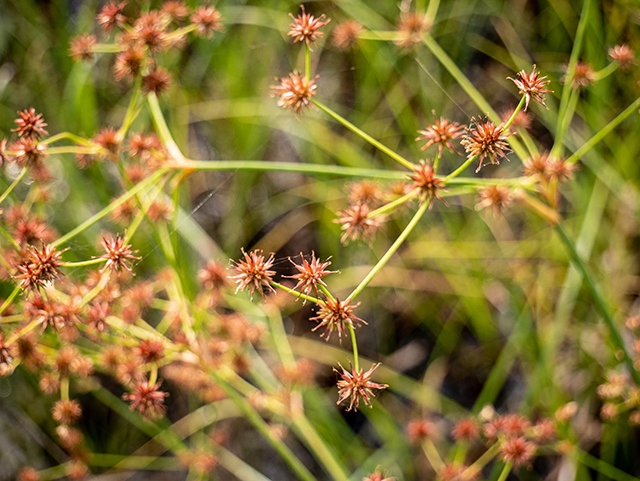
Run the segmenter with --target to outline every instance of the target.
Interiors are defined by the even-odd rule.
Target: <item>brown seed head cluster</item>
[[[363,481],[392,481],[396,479],[397,478],[391,477],[387,477],[386,478],[385,471],[376,470],[376,471],[368,475],[367,477],[363,478]]]
[[[166,411],[166,407],[164,400],[169,394],[159,390],[162,381],[160,381],[152,385],[147,381],[142,381],[135,384],[133,392],[123,394],[122,398],[131,403],[130,410],[136,410],[141,413],[144,417],[151,419],[155,419],[163,416]]]
[[[340,339],[345,332],[350,328],[355,328],[360,323],[368,324],[365,321],[355,316],[353,312],[360,303],[358,303],[354,306],[350,305],[351,300],[341,301],[336,298],[335,300],[328,298],[320,308],[317,316],[310,319],[313,321],[318,321],[318,325],[313,328],[313,332],[323,326],[324,330],[320,337],[324,337],[327,342],[332,334],[336,330]]]
[[[427,439],[433,440],[436,434],[436,427],[434,423],[426,419],[414,419],[407,424],[406,433],[409,442],[413,444],[418,444]]]
[[[18,112],[19,118],[14,121],[17,125],[17,128],[11,130],[17,133],[19,137],[38,139],[49,133],[44,129],[47,125],[42,117],[42,114],[36,114],[34,107]]]
[[[326,270],[331,263],[328,258],[323,262],[316,258],[314,252],[311,253],[311,263],[301,253],[302,263],[300,266],[289,259],[298,271],[295,275],[285,277],[297,280],[297,283],[294,289],[300,289],[302,293],[308,296],[312,291],[317,298],[318,296],[318,286],[322,286],[326,287],[326,283],[321,279],[330,274],[338,272]],[[307,301],[305,299],[303,303]]]
[[[351,365],[349,371],[344,368],[341,364],[337,364],[343,372],[341,372],[334,368],[334,372],[338,373],[340,377],[337,383],[339,391],[339,399],[336,404],[340,404],[349,398],[349,406],[346,411],[356,410],[356,412],[361,400],[370,407],[374,396],[373,389],[385,389],[389,385],[372,382],[370,379],[374,371],[381,364],[377,364],[373,364],[369,370],[365,372],[362,368],[357,372]]]
[[[235,264],[233,268],[238,274],[234,276],[230,276],[231,279],[235,279],[235,283],[237,284],[236,293],[241,290],[249,289],[251,293],[251,300],[257,290],[260,294],[264,294],[264,288],[270,291],[275,291],[271,285],[272,278],[276,272],[270,269],[275,261],[273,252],[267,260],[261,250],[255,251],[248,254],[242,249],[243,258],[238,261],[231,261]]]
[[[371,216],[372,209],[366,204],[355,204],[342,211],[338,212],[338,218],[333,222],[340,224],[343,232],[341,238],[341,242],[346,245],[349,241],[364,240],[371,243],[376,232],[380,226],[383,220],[380,216]]]
[[[503,212],[505,210],[511,206],[513,202],[513,194],[510,188],[502,185],[490,185],[479,190],[479,201],[477,205],[477,209],[481,209],[492,208],[494,216],[497,219]]]
[[[136,250],[132,250],[130,244],[126,244],[126,232],[125,237],[121,237],[120,234],[116,234],[116,236],[111,238],[103,236],[102,241],[102,245],[106,252],[106,253],[99,257],[107,260],[106,261],[103,271],[109,269],[114,272],[125,270],[133,274],[131,262],[142,258],[134,256],[137,252]]]
[[[410,175],[409,177],[413,182],[413,190],[418,196],[421,203],[428,202],[430,209],[432,206],[435,198],[444,202],[444,200],[440,194],[440,192],[445,192],[443,180],[435,177],[435,172],[431,164],[425,160],[421,160],[418,165],[413,165],[414,175]]]
[[[434,124],[427,126],[425,130],[417,131],[420,135],[415,141],[427,140],[427,143],[420,150],[424,150],[434,144],[438,144],[439,154],[441,157],[444,147],[451,152],[459,153],[452,141],[453,140],[462,137],[464,128],[456,122],[452,122],[447,119],[443,118],[438,119],[433,111]]]
[[[355,20],[347,20],[337,25],[332,33],[332,40],[334,45],[341,50],[353,50],[358,44],[358,36],[362,33],[363,29],[362,25]]]
[[[24,262],[16,266],[19,272],[14,278],[20,279],[20,285],[27,293],[31,291],[36,290],[40,287],[44,287],[46,283],[54,280],[58,278],[60,274],[59,268],[61,264],[61,255],[66,249],[62,251],[57,251],[55,247],[51,245],[42,245],[41,251],[30,245],[28,254]]]
[[[507,77],[510,80],[518,87],[520,94],[525,96],[525,104],[524,111],[526,111],[532,99],[544,106],[548,111],[548,108],[545,103],[544,93],[552,93],[553,91],[543,88],[550,83],[546,76],[541,76],[540,72],[536,72],[536,65],[533,65],[533,68],[531,72],[526,72],[524,69],[516,74],[520,78],[515,79]]]
[[[279,97],[277,103],[279,106],[292,111],[297,114],[302,114],[308,107],[312,105],[311,99],[315,94],[317,86],[315,83],[318,77],[317,75],[314,79],[309,79],[297,72],[292,72],[286,77],[280,79],[276,78],[281,84],[270,87],[274,90],[272,97]]]
[[[594,84],[597,79],[597,75],[590,64],[578,60],[573,73],[573,77],[571,83],[571,88],[575,89],[584,88]],[[565,75],[564,80],[566,81],[568,75]]]
[[[397,26],[397,38],[395,42],[398,46],[404,49],[408,49],[421,42],[423,35],[430,29],[431,24],[426,15],[412,13],[408,13],[401,16]]]
[[[492,164],[499,164],[499,157],[506,158],[506,153],[511,152],[507,142],[508,137],[514,134],[505,130],[503,123],[497,126],[492,122],[486,119],[484,121],[472,119],[472,126],[468,127],[461,141],[465,148],[468,159],[475,158],[479,158],[479,165],[475,172],[478,172],[483,165],[483,159],[488,158]]]
[[[608,54],[611,60],[619,64],[621,70],[626,70],[630,69],[632,65],[636,64],[634,51],[626,44],[620,44],[622,45],[617,45],[609,49]]]
[[[218,10],[211,6],[199,6],[194,12],[190,18],[191,22],[196,25],[195,33],[200,36],[210,38],[216,31],[220,31],[224,30],[221,20],[221,15]]]
[[[296,18],[291,14],[289,14],[294,21],[294,23],[290,24],[291,29],[287,35],[293,37],[294,42],[305,42],[311,51],[311,44],[317,45],[317,39],[323,37],[323,33],[318,30],[329,23],[330,19],[324,19],[326,18],[324,14],[317,18],[305,12],[304,5],[301,5],[302,12]]]

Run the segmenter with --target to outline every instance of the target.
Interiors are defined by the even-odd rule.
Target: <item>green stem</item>
[[[96,222],[110,214],[113,210],[144,189],[149,185],[153,184],[164,175],[167,171],[166,169],[160,169],[146,179],[135,186],[109,205],[74,229],[58,239],[51,245],[58,246],[65,243],[96,223]]]
[[[443,469],[445,465],[441,457],[438,452],[436,447],[431,439],[425,439],[421,444],[426,457],[434,470],[437,474]]]
[[[604,127],[596,134],[584,144],[566,160],[567,163],[572,164],[576,162],[599,142],[615,128],[640,107],[640,96],[622,112]]]
[[[219,386],[226,392],[229,397],[240,409],[248,420],[277,452],[283,460],[302,481],[317,481],[314,477],[308,470],[292,452],[280,438],[271,433],[268,425],[259,414],[228,382],[221,374],[218,370],[210,369],[208,372]]]
[[[638,478],[628,474],[614,466],[583,451],[577,447],[573,447],[575,448],[569,452],[569,455],[584,465],[601,473],[612,480],[621,481],[638,481]]]
[[[555,229],[567,250],[574,264],[580,271],[595,302],[596,307],[610,329],[611,337],[615,347],[623,353],[625,361],[632,377],[637,385],[640,386],[640,373],[635,369],[633,359],[630,355],[620,333],[615,324],[614,319],[594,282],[585,262],[579,254],[574,244],[560,224],[556,224]]]
[[[309,45],[305,42],[305,76],[308,81],[310,77],[310,49]]]
[[[440,0],[430,0],[427,9],[426,14],[427,20],[428,18],[432,25],[435,21],[440,2]]]
[[[154,125],[158,134],[170,157],[179,165],[183,167],[186,160],[174,140],[171,134],[159,104],[158,96],[154,93],[147,94],[147,101]]]
[[[478,158],[478,155],[476,155],[472,157],[467,159],[460,167],[448,175],[444,178],[445,183],[449,183],[449,181],[461,174],[472,162]]]
[[[510,473],[513,466],[514,465],[510,462],[506,463],[497,481],[506,481],[507,478]]]
[[[90,260],[75,262],[65,262],[60,264],[61,266],[70,267],[79,267],[88,266],[92,265],[99,264],[106,261],[108,259],[102,258],[95,258]]]
[[[418,209],[414,216],[403,231],[384,255],[361,282],[346,299],[349,300],[354,299],[369,283],[388,261],[397,250],[417,224],[428,208],[430,203],[426,202],[423,202]]]
[[[563,115],[563,122],[559,124],[553,146],[549,155],[553,158],[557,158],[561,157],[564,145],[564,138],[569,128],[579,99],[580,93],[580,89],[572,89],[570,97],[567,106]]]
[[[55,135],[49,137],[41,142],[44,145],[48,145],[63,139],[69,139],[79,144],[83,144],[86,146],[93,146],[92,142],[89,140],[69,132],[62,132]]]
[[[128,130],[139,112],[139,109],[137,109],[138,100],[140,95],[141,87],[142,83],[141,78],[137,78],[134,85],[132,95],[121,127],[118,132],[121,139],[125,137]]]
[[[556,128],[556,136],[555,140],[556,144],[562,142],[562,138],[557,133],[561,131],[569,101],[570,93],[572,89],[572,83],[575,72],[575,67],[578,61],[583,42],[585,30],[588,23],[591,8],[592,0],[584,0],[583,9],[581,14],[574,41],[564,84],[561,95],[561,99],[559,108]],[[553,152],[558,149],[554,146]]]
[[[352,343],[352,347],[354,360],[354,367],[356,372],[359,372],[359,355],[358,351],[356,335],[354,327],[350,324],[347,324],[347,325],[349,329]]]
[[[2,314],[11,303],[16,296],[18,295],[21,290],[21,286],[16,286],[4,302],[0,308],[0,315]]]
[[[289,288],[284,285],[274,281],[271,281],[270,284],[288,293],[300,298],[311,301],[319,305],[323,306],[325,305],[324,301],[311,296],[306,295],[293,289]]]
[[[526,96],[523,96],[520,101],[513,113],[506,123],[503,128],[503,132],[504,131],[509,128],[524,105],[525,104]]]
[[[0,231],[7,239],[13,246],[19,253],[21,250],[20,246],[17,243],[9,234],[4,228],[0,227]]]
[[[415,197],[415,193],[411,192],[401,197],[370,212],[367,216],[367,218],[373,218],[378,215],[383,214],[394,209],[398,206],[401,205]]]
[[[23,179],[26,174],[28,169],[25,166],[21,171],[19,175],[5,191],[1,196],[0,194],[0,204],[5,200],[8,195],[12,192],[19,182]]]
[[[413,170],[413,164],[392,150],[373,138],[329,108],[317,101],[312,100],[313,104],[343,125],[366,141],[406,167]]]
[[[601,70],[597,72],[596,72],[594,76],[596,81],[602,80],[603,79],[607,77],[613,73],[618,69],[619,65],[619,64],[615,62],[611,62],[611,63]]]
[[[70,400],[69,399],[69,394],[70,382],[69,377],[66,375],[61,377],[60,382],[60,390],[61,400],[66,401]]]

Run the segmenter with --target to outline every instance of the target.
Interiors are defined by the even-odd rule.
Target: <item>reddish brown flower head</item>
[[[416,138],[416,141],[427,140],[427,143],[420,150],[424,150],[434,144],[439,144],[439,155],[442,155],[443,148],[447,148],[451,152],[455,152],[459,153],[452,142],[453,139],[456,139],[462,136],[464,127],[456,122],[451,122],[447,119],[443,118],[438,119],[435,115],[435,110],[434,113],[434,124],[427,126],[426,130],[421,130],[417,132],[422,135]]]
[[[137,45],[132,45],[117,54],[114,66],[114,76],[117,82],[126,78],[131,80],[140,73],[144,65],[144,61],[146,53],[144,49]]]
[[[126,1],[117,4],[115,1],[111,1],[101,9],[100,13],[96,17],[98,22],[105,32],[109,32],[116,26],[122,26],[128,20],[122,13],[127,3]]]
[[[46,151],[46,145],[39,143],[35,138],[29,137],[25,137],[14,142],[10,145],[9,150],[12,151],[15,160],[19,166],[36,168],[41,165],[43,161],[48,155]]]
[[[408,440],[413,444],[418,444],[427,439],[433,439],[436,433],[436,428],[433,423],[425,419],[414,419],[408,423],[406,430]]]
[[[549,419],[544,418],[538,421],[533,427],[533,436],[535,441],[539,443],[543,443],[551,441],[557,437],[557,431],[554,422]]]
[[[557,159],[549,156],[549,152],[533,156],[524,162],[524,175],[537,177],[540,181],[547,182],[553,181],[562,182],[571,179],[576,168],[575,164],[570,164],[562,159]]]
[[[221,22],[221,13],[213,7],[209,6],[201,6],[196,9],[190,18],[191,22],[196,25],[195,33],[200,36],[211,37],[215,31],[222,31],[224,28]]]
[[[326,18],[324,14],[317,18],[305,12],[304,5],[301,5],[302,13],[295,17],[290,13],[290,17],[294,20],[294,23],[290,24],[291,29],[288,33],[288,36],[294,37],[294,42],[305,42],[310,49],[312,43],[317,45],[317,39],[323,37],[323,33],[318,30],[330,22],[330,19],[324,20]]]
[[[328,271],[327,268],[331,263],[328,258],[323,262],[316,258],[312,251],[311,262],[307,261],[301,253],[302,265],[295,264],[290,258],[289,260],[300,273],[293,275],[284,277],[295,279],[298,281],[294,289],[300,288],[301,292],[309,296],[312,290],[317,298],[318,295],[318,285],[326,286],[322,278],[332,273],[336,273],[339,271]]]
[[[185,18],[189,15],[189,10],[183,1],[177,0],[171,0],[163,3],[161,10],[160,10],[162,14],[167,16],[176,22],[181,20]]]
[[[501,457],[505,463],[512,463],[516,467],[528,465],[536,454],[537,448],[536,444],[527,440],[523,437],[507,439],[501,446]]]
[[[333,44],[340,50],[350,50],[356,47],[358,43],[358,36],[362,33],[363,29],[362,25],[355,20],[346,20],[336,26],[332,33]]]
[[[354,309],[359,306],[360,302],[353,306],[350,305],[351,300],[341,301],[337,298],[334,300],[328,298],[320,308],[318,315],[309,320],[320,322],[317,326],[312,329],[312,332],[324,326],[324,330],[320,337],[324,337],[327,342],[333,332],[336,330],[341,341],[342,334],[346,332],[348,327],[355,328],[360,323],[368,324],[364,320],[357,317],[353,314]]]
[[[431,24],[426,15],[407,13],[409,14],[402,15],[397,25],[398,35],[395,42],[399,47],[407,49],[421,42],[423,35],[430,29]]]
[[[367,405],[371,407],[374,396],[373,389],[384,389],[389,386],[385,384],[374,383],[370,380],[371,376],[380,363],[373,364],[369,370],[365,372],[362,368],[357,372],[352,366],[349,372],[339,362],[338,365],[342,371],[341,372],[334,368],[334,372],[338,373],[341,379],[336,383],[339,390],[339,399],[336,404],[340,404],[346,400],[351,399],[347,411],[354,409],[356,412],[361,400]]]
[[[525,435],[525,431],[529,428],[531,424],[527,417],[517,414],[508,414],[503,417],[501,428],[501,432],[508,437],[520,437]]]
[[[0,333],[0,376],[4,377],[11,374],[15,368],[12,363],[16,352],[16,348],[13,344],[7,343],[4,335]]]
[[[66,323],[64,317],[61,312],[60,305],[56,302],[45,300],[39,293],[35,293],[33,297],[24,303],[24,312],[31,320],[41,324],[41,331],[43,332],[49,327],[56,331],[64,327]]]
[[[106,318],[111,314],[111,306],[106,302],[93,302],[89,308],[88,315],[88,324],[90,330],[95,330],[99,333],[103,333],[107,326]]]
[[[583,87],[587,87],[593,84],[597,79],[596,74],[592,67],[589,63],[585,63],[581,61],[578,61],[575,68],[571,84],[571,88],[575,89]],[[564,79],[566,82],[566,74]]]
[[[163,416],[167,410],[163,399],[170,394],[158,390],[162,382],[160,381],[152,386],[146,379],[145,381],[137,382],[132,393],[124,393],[122,397],[125,401],[131,402],[130,409],[139,411],[145,417],[151,419],[157,418]]]
[[[71,56],[74,60],[87,61],[92,60],[95,55],[93,49],[97,42],[96,36],[92,34],[81,34],[73,39],[71,42],[69,52]]]
[[[488,158],[492,164],[499,164],[499,157],[507,158],[505,154],[511,151],[506,140],[514,133],[509,132],[504,129],[504,123],[497,126],[489,120],[479,121],[472,119],[473,127],[468,127],[460,143],[464,146],[467,153],[468,159],[479,157],[479,165],[475,172],[478,172],[483,165],[483,159]]]
[[[100,147],[106,150],[109,155],[114,159],[117,154],[120,144],[122,140],[120,135],[114,128],[110,127],[101,130],[93,137],[92,142],[96,144]]]
[[[41,477],[38,471],[32,467],[28,466],[20,469],[15,480],[20,481],[41,481]]]
[[[444,200],[439,193],[441,191],[446,191],[444,188],[444,181],[435,177],[435,172],[430,164],[425,160],[421,160],[418,165],[414,165],[413,167],[415,174],[408,177],[413,181],[413,191],[416,192],[419,197],[421,203],[427,201],[430,209],[432,207],[434,199],[438,199],[444,202]]]
[[[236,292],[249,288],[252,300],[256,290],[264,294],[263,287],[271,291],[275,292],[270,283],[276,271],[269,270],[273,265],[275,254],[271,253],[270,257],[266,260],[261,250],[254,251],[248,254],[242,249],[244,260],[234,261],[234,269],[239,275],[229,277],[234,280],[237,285]]]
[[[168,44],[167,33],[165,30],[169,22],[169,18],[156,10],[152,10],[141,14],[134,24],[133,29],[133,34],[135,38],[148,48],[150,53],[156,53],[166,48]]]
[[[525,104],[524,111],[527,110],[529,103],[532,99],[541,104],[548,110],[548,108],[545,103],[545,93],[552,93],[553,91],[543,88],[550,83],[546,76],[540,76],[540,72],[535,72],[536,66],[534,63],[532,71],[530,73],[523,70],[517,73],[518,79],[507,77],[510,80],[517,86],[521,95],[525,95]]]
[[[613,47],[608,51],[609,57],[615,62],[619,64],[621,70],[627,70],[635,63],[635,56],[633,50],[626,44],[621,44]]]
[[[132,250],[130,244],[125,244],[125,239],[118,234],[117,233],[115,238],[108,238],[103,236],[102,241],[102,245],[106,252],[106,253],[99,257],[107,260],[103,270],[110,269],[112,271],[118,271],[125,270],[133,274],[131,263],[132,261],[141,259],[140,257],[136,257],[134,254],[138,252],[137,250]]]
[[[142,81],[142,90],[146,93],[150,93],[152,92],[159,96],[167,90],[168,90],[171,85],[171,77],[168,71],[161,67],[156,67],[147,75],[143,76]]]
[[[475,420],[471,418],[466,418],[468,419],[463,419],[457,422],[452,432],[453,438],[457,441],[461,440],[471,442],[475,441],[479,436],[480,429],[478,424]]]
[[[532,117],[531,115],[520,110],[516,115],[511,124],[510,128],[514,129],[521,128],[527,130],[530,128],[532,121]],[[515,110],[514,108],[501,112],[500,117],[502,122],[505,123],[509,121],[513,115]]]
[[[152,203],[147,212],[147,214],[150,220],[155,223],[161,221],[169,222],[171,219],[174,211],[172,203],[171,203],[163,199],[157,200]]]
[[[142,340],[136,349],[137,355],[141,358],[144,363],[152,363],[158,361],[164,357],[164,351],[165,347],[161,341],[153,340]]]
[[[135,158],[139,157],[142,161],[147,162],[151,161],[152,159],[164,156],[162,145],[158,137],[154,134],[136,133],[130,139],[128,145],[129,155],[131,158]]]
[[[354,182],[348,185],[348,194],[347,198],[350,204],[363,204],[376,205],[382,197],[382,191],[378,183],[365,179],[365,180]]]
[[[511,206],[513,201],[513,196],[511,191],[508,187],[500,185],[490,185],[479,190],[479,201],[477,205],[478,210],[492,207],[494,216],[496,219],[501,215],[503,211]]]
[[[447,464],[438,472],[437,479],[440,481],[473,481],[477,476],[480,470],[472,472],[467,466],[451,463],[452,464]]]
[[[343,232],[341,238],[341,242],[346,245],[349,241],[364,240],[371,242],[377,230],[380,226],[382,221],[379,217],[370,217],[371,208],[366,204],[359,204],[355,205],[351,205],[345,210],[338,212],[338,218],[333,221],[341,225],[341,229]]]
[[[369,474],[367,477],[363,478],[363,481],[392,481],[397,478],[391,477],[387,478],[386,476],[385,478],[385,471],[381,471],[377,469],[374,473]]]
[[[198,273],[198,281],[206,288],[216,290],[224,287],[227,283],[227,268],[223,265],[215,261],[209,261]]]
[[[57,279],[60,274],[59,268],[61,264],[61,254],[68,249],[61,251],[57,251],[53,245],[43,245],[40,251],[36,248],[32,246],[29,247],[29,252],[24,263],[16,267],[20,273],[14,277],[21,280],[20,286],[28,292],[43,286],[48,282]]]
[[[59,424],[70,425],[80,418],[82,411],[80,404],[75,400],[58,400],[55,404],[52,410],[52,418]]]
[[[20,137],[33,138],[39,138],[49,133],[44,129],[47,125],[42,117],[42,114],[36,114],[34,107],[18,112],[19,118],[14,121],[17,125],[17,129],[12,129],[12,132],[16,132]]]
[[[279,97],[277,102],[278,106],[291,110],[297,114],[301,114],[312,104],[310,99],[314,96],[317,86],[315,82],[318,76],[310,80],[303,76],[297,72],[292,72],[286,77],[280,79],[276,78],[280,85],[270,86],[274,91],[271,97]]]

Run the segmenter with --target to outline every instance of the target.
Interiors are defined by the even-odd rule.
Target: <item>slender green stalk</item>
[[[103,258],[95,258],[90,260],[75,262],[64,262],[60,264],[61,266],[70,267],[80,267],[94,265],[99,264],[103,262],[106,262],[107,259]]]
[[[568,453],[568,454],[582,464],[601,473],[612,480],[621,481],[638,481],[638,477],[633,476],[628,474],[614,466],[576,447]]]
[[[264,308],[268,318],[275,349],[284,365],[291,366],[295,364],[296,360],[290,345],[279,309],[266,305],[265,304]]]
[[[0,227],[0,231],[7,239],[17,251],[21,251],[21,248],[13,238],[13,237],[9,235],[9,234],[4,228]]]
[[[510,473],[513,466],[513,464],[509,462],[510,463],[506,463],[497,481],[506,481],[507,478]]]
[[[25,166],[21,171],[19,175],[12,183],[2,195],[0,195],[0,204],[2,203],[24,177],[26,174],[28,169]]]
[[[374,217],[385,213],[393,210],[397,207],[401,205],[414,198],[416,193],[412,192],[404,195],[395,200],[384,205],[370,212],[367,216],[369,218],[374,218]]]
[[[134,120],[139,112],[139,109],[137,108],[138,100],[140,96],[141,87],[142,83],[141,78],[137,78],[134,85],[130,101],[128,105],[124,120],[121,127],[118,132],[121,139],[123,139]]]
[[[183,168],[185,167],[186,159],[175,142],[171,134],[159,104],[158,96],[154,93],[147,94],[147,102],[152,119],[158,134],[162,142],[173,161]]]
[[[566,162],[572,164],[576,162],[619,125],[628,117],[636,111],[640,106],[640,96],[622,112],[604,127],[596,134],[584,144],[575,152],[571,156],[567,158]]]
[[[430,0],[427,8],[426,15],[427,19],[433,24],[435,20],[440,3],[440,0]]]
[[[594,76],[596,81],[602,80],[612,74],[619,68],[619,64],[615,62],[612,62],[604,68],[597,72],[596,72]]]
[[[268,425],[254,408],[229,383],[216,369],[210,369],[208,372],[219,386],[226,392],[229,397],[240,409],[248,420],[276,451],[297,476],[300,479],[304,481],[317,481],[314,477],[286,445],[283,441],[272,433]]]
[[[594,282],[585,262],[579,254],[574,244],[568,236],[561,224],[556,224],[555,229],[558,234],[569,254],[574,264],[580,271],[595,302],[596,307],[608,326],[610,330],[612,341],[616,348],[623,353],[625,362],[635,383],[640,386],[640,373],[635,369],[633,360],[615,323],[614,319]]]
[[[310,78],[310,49],[309,45],[305,42],[305,76],[308,81]]]
[[[74,229],[69,232],[55,241],[52,245],[57,246],[62,245],[87,229],[103,218],[110,214],[113,210],[144,189],[159,180],[167,171],[166,169],[160,169],[146,179],[135,186],[109,205]]]
[[[503,132],[504,131],[509,128],[524,105],[525,104],[526,96],[522,96],[522,97],[516,108],[513,112],[511,116],[506,123],[503,128]]]
[[[269,282],[271,285],[280,289],[290,294],[305,300],[309,300],[321,306],[325,305],[324,301],[311,296],[306,295],[300,292],[274,281]]]
[[[379,261],[347,298],[347,300],[354,299],[369,283],[388,261],[408,236],[413,229],[418,223],[421,218],[429,207],[429,203],[425,201],[420,206],[414,216],[396,240]]]
[[[0,307],[0,314],[2,314],[11,303],[15,297],[19,294],[21,290],[21,286],[16,286],[7,298]]]
[[[435,472],[438,473],[443,469],[445,465],[440,456],[435,445],[431,439],[425,439],[421,444],[424,453]]]
[[[352,343],[352,347],[354,360],[354,368],[358,373],[359,371],[359,356],[358,351],[357,340],[355,331],[354,327],[350,324],[347,324],[349,330]]]
[[[453,179],[462,173],[472,162],[478,158],[478,155],[473,156],[473,157],[466,159],[464,163],[454,171],[448,175],[444,178],[445,183],[449,183],[449,181]]]
[[[86,146],[91,146],[93,145],[90,140],[84,138],[69,132],[62,132],[51,136],[43,140],[42,140],[41,144],[45,145],[49,145],[60,140],[65,139],[69,139],[77,143],[82,144]]]
[[[558,151],[559,147],[556,147],[556,144],[562,144],[563,138],[557,134],[563,129],[563,127],[569,102],[570,93],[572,89],[572,83],[575,72],[575,67],[578,61],[580,53],[582,48],[586,27],[588,23],[591,9],[592,0],[584,0],[583,7],[577,29],[564,82],[558,114],[556,128],[555,143],[552,152]]]
[[[579,89],[572,89],[570,97],[567,106],[563,115],[563,122],[559,124],[556,134],[553,146],[550,153],[551,157],[557,158],[561,157],[564,146],[564,138],[568,129],[569,129],[580,95]]]
[[[409,169],[413,170],[413,164],[392,150],[373,138],[329,108],[317,101],[312,100],[313,104],[363,139]]]

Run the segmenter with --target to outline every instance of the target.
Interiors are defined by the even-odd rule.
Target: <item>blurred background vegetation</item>
[[[413,479],[432,476],[401,433],[409,419],[426,413],[421,383],[456,403],[437,402],[446,419],[460,407],[477,412],[488,403],[501,412],[521,412],[531,416],[550,415],[567,402],[576,401],[579,408],[572,434],[585,450],[632,475],[640,474],[638,431],[623,419],[603,424],[596,388],[618,363],[590,297],[554,233],[543,220],[517,207],[498,218],[475,209],[476,195],[447,197],[448,206],[437,204],[390,263],[363,294],[358,314],[370,324],[358,331],[361,354],[408,376],[405,392],[383,392],[373,408],[345,414],[331,407],[336,398],[335,376],[331,371],[337,339],[326,345],[311,333],[312,306],[289,305],[284,318],[295,351],[326,365],[318,388],[305,395],[310,416],[352,464],[393,462],[395,475]],[[300,4],[286,1],[219,1],[226,31],[164,54],[161,64],[173,73],[173,85],[162,101],[172,133],[187,158],[206,160],[252,159],[398,169],[392,161],[314,109],[300,118],[277,107],[269,87],[292,70],[303,68],[303,50],[288,39],[289,12],[296,13]],[[191,278],[207,257],[238,258],[241,247],[276,253],[278,274],[295,273],[287,257],[314,251],[342,273],[329,282],[335,294],[347,294],[384,253],[409,219],[409,211],[390,222],[372,244],[340,245],[336,211],[345,208],[349,181],[284,173],[219,172],[193,174],[181,200],[184,211],[178,225]],[[340,21],[353,18],[370,30],[392,31],[401,12],[425,9],[424,2],[336,0],[304,3],[308,12],[333,19],[312,56],[312,71],[319,75],[317,97],[374,137],[414,162],[435,152],[421,152],[415,136],[438,115],[466,124],[484,114],[425,46],[403,51],[390,41],[361,40],[357,49],[345,53],[332,46],[330,32]],[[73,36],[95,30],[96,0],[0,0],[0,134],[8,135],[17,111],[33,106],[45,116],[50,134],[67,130],[91,138],[101,127],[120,125],[130,96],[130,84],[112,79],[112,55],[99,55],[94,63],[73,63],[67,52]],[[431,34],[498,113],[514,108],[520,97],[507,77],[534,64],[551,79],[548,110],[532,105],[529,133],[545,150],[552,145],[562,80],[583,4],[573,0],[448,0],[441,3]],[[638,159],[640,155],[640,129],[636,113],[586,155],[574,181],[564,188],[560,209],[570,232],[619,318],[636,313],[640,279],[638,269]],[[0,379],[0,479],[10,479],[25,461],[42,468],[65,459],[52,440],[54,425],[49,418],[50,401],[38,393],[37,380],[19,369],[10,379]],[[120,193],[114,165],[103,164],[79,171],[72,156],[53,156],[49,161],[56,179],[46,213],[60,232],[67,232]],[[565,147],[575,150],[638,97],[638,68],[615,72],[584,91]],[[593,2],[581,58],[599,71],[608,64],[607,49],[624,42],[637,50],[640,11],[635,1]],[[83,428],[90,445],[98,452],[133,452],[147,438],[102,404],[83,399]],[[268,451],[239,426],[230,449],[242,457],[254,452],[251,464],[275,480],[280,473]],[[107,221],[73,241],[71,255],[83,260],[94,254],[96,233],[119,228]],[[522,479],[554,478],[563,461],[552,455],[519,472]],[[136,247],[146,256],[139,273],[154,272],[163,259],[150,238]],[[521,176],[521,163],[514,155],[512,161],[482,169],[480,177]],[[176,420],[189,409],[188,400],[171,394],[169,417]],[[131,130],[153,130],[144,109]],[[458,166],[461,157],[445,152],[443,166],[448,172]],[[580,464],[579,479],[602,477]],[[345,430],[359,434],[358,441],[340,435]]]

